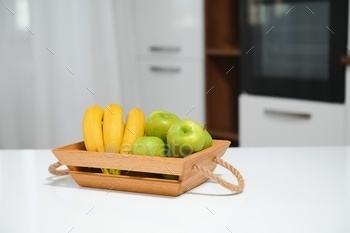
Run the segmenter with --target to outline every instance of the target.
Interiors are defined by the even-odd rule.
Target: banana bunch
[[[132,109],[128,114],[125,125],[123,121],[122,106],[115,104],[107,105],[104,111],[102,107],[95,105],[88,107],[83,118],[83,133],[84,143],[87,151],[115,153],[123,153],[127,154],[130,153],[131,148],[136,139],[144,135],[145,121],[145,116],[141,109],[137,108]],[[102,172],[105,174],[119,175],[121,171],[114,169],[101,168]]]

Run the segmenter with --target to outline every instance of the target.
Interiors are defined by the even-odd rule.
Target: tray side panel
[[[79,172],[77,171],[71,171],[70,173],[73,178],[77,184],[83,187],[88,187],[104,189],[110,190],[111,189],[115,190],[136,192],[162,195],[173,196],[178,196],[180,193],[180,185],[181,185],[179,181],[165,180],[149,178],[134,177],[124,176],[117,176],[94,173]]]
[[[193,154],[197,156],[192,156],[188,158],[185,162],[184,167],[184,171],[183,176],[179,179],[185,180],[190,176],[193,174],[193,168],[195,164],[208,168],[210,171],[212,168],[213,164],[215,164],[214,168],[216,167],[216,163],[214,162],[214,158],[223,156],[225,152],[230,144],[230,141],[222,140],[213,140],[213,146],[196,154]]]
[[[84,141],[80,141],[80,142],[75,143],[64,146],[56,149],[57,150],[83,150],[87,151],[86,150],[85,146]]]
[[[213,145],[209,148],[200,152],[195,156],[190,157],[186,160],[183,175],[178,179],[182,180],[180,191],[182,193],[187,191],[205,182],[208,178],[203,174],[193,169],[194,165],[196,164],[206,168],[211,171],[215,170],[217,164],[214,162],[214,158],[223,156],[225,152],[230,144],[230,142],[223,140],[213,140]]]
[[[57,149],[52,151],[58,160],[63,164],[73,167],[109,168],[114,169],[125,170],[129,171],[130,170],[134,171],[155,173],[162,174],[172,174],[180,176],[183,174],[184,163],[184,159],[174,158],[166,158],[146,156],[128,155],[115,154],[95,152],[91,152],[80,150],[65,150]]]
[[[181,194],[190,190],[194,188],[207,181],[208,179],[208,177],[207,177],[201,173],[195,170],[192,170],[189,174],[181,183],[180,192]],[[210,163],[206,165],[207,169],[214,171],[216,167],[216,163]]]

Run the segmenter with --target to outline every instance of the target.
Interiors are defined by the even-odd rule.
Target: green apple
[[[181,120],[176,122],[172,125],[170,130],[167,135],[167,141],[169,148],[171,157],[184,157],[194,152],[197,152],[203,149],[205,138],[205,134],[203,128],[196,122],[192,120],[186,120]]]
[[[203,149],[205,149],[211,147],[213,142],[212,137],[207,130],[204,130],[204,144]]]
[[[163,157],[166,155],[167,151],[166,146],[163,141],[163,140],[158,137],[150,136],[145,136],[137,139],[134,143],[132,147],[132,154],[138,155],[142,155],[153,156]]]
[[[176,122],[179,121],[179,117],[176,115],[172,113],[165,111],[158,110],[151,113],[148,118],[145,127],[145,132],[146,136],[155,136],[161,138],[165,143],[167,139],[167,134],[170,129],[171,125]]]

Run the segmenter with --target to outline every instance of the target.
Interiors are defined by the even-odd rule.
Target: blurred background
[[[214,138],[230,140],[232,146],[323,146],[350,145],[350,119],[348,115],[349,110],[350,84],[346,82],[348,58],[348,1],[333,2],[329,0],[324,1],[242,0],[126,0],[87,1],[51,0],[18,0],[8,1],[0,0],[0,81],[0,149],[31,148],[54,148],[82,140],[81,120],[85,110],[90,105],[97,104],[103,107],[110,103],[117,103],[123,106],[124,118],[131,108],[140,106],[147,114],[159,109],[175,112],[180,118],[190,118],[207,127]]]
[[[201,1],[130,1],[123,0],[109,1],[65,1],[17,0],[5,2],[1,0],[0,21],[1,34],[0,41],[0,76],[2,81],[0,87],[1,98],[0,125],[0,148],[52,148],[82,140],[81,122],[85,109],[90,105],[96,104],[104,106],[110,103],[117,103],[123,106],[124,118],[132,107],[141,107],[148,115],[152,110],[162,109],[174,112],[182,118],[192,118],[204,124],[204,96],[203,17],[203,6]],[[181,29],[185,33],[194,35],[190,44],[186,43],[187,37],[172,31]],[[180,43],[185,43],[191,49],[186,52]],[[157,23],[156,28],[150,29],[153,23]],[[150,18],[154,13],[159,14],[154,18]],[[155,47],[149,51],[150,46]]]
[[[7,2],[1,1],[1,7],[0,22],[2,30],[0,42],[1,53],[0,72],[2,83],[0,89],[1,96],[0,131],[0,148],[51,148],[59,145],[81,140],[81,120],[86,107],[93,104],[105,105],[110,102],[121,102],[123,98],[122,87],[119,50],[117,40],[117,32],[116,7],[111,1],[103,3],[80,1],[43,1],[16,0]]]

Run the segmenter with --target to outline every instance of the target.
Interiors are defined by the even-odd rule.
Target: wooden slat
[[[59,161],[63,164],[71,166],[84,167],[103,168],[107,168],[123,170],[130,170],[142,172],[149,172],[163,174],[170,174],[181,175],[183,171],[183,159],[179,158],[165,158],[145,156],[129,155],[114,154],[97,152],[91,152],[79,150],[53,150],[53,152],[56,156]]]
[[[137,192],[155,194],[174,196],[178,196],[180,193],[180,183],[179,181],[160,179],[123,176],[108,175],[104,174],[90,173],[71,171],[70,173],[79,186],[105,189],[109,190],[110,189],[115,190]]]
[[[82,141],[80,142],[79,142],[71,144],[55,149],[56,150],[82,150],[86,151],[86,149],[83,141]]]

